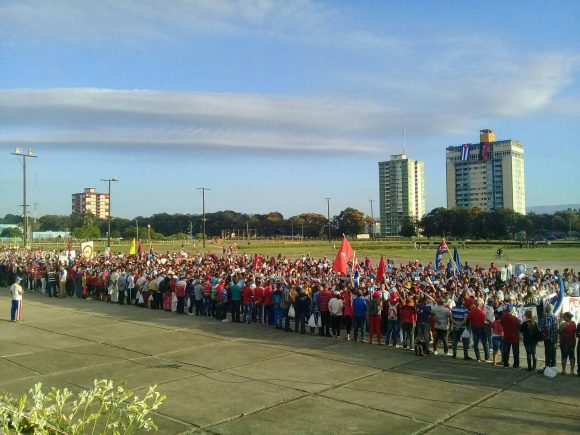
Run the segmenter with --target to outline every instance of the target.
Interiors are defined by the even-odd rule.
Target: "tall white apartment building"
[[[420,219],[425,213],[424,166],[424,161],[408,159],[405,154],[391,156],[390,160],[378,163],[379,171],[380,230],[381,237],[396,236],[401,235],[401,227],[408,218]]]
[[[447,208],[459,207],[472,208],[476,207],[484,211],[489,211],[501,208],[510,209],[522,214],[526,213],[525,192],[524,161],[524,151],[522,143],[516,140],[497,140],[494,132],[488,129],[480,130],[480,142],[475,144],[466,144],[447,147],[446,155]]]

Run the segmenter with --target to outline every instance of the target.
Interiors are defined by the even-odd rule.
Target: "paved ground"
[[[23,323],[8,322],[9,302],[4,288],[0,300],[0,390],[22,393],[36,382],[76,390],[90,385],[96,377],[126,382],[131,388],[142,389],[155,383],[168,398],[155,418],[163,435],[193,432],[250,434],[269,433],[487,433],[580,433],[580,378],[560,375],[554,380],[522,370],[506,369],[441,357],[418,358],[412,352],[330,339],[285,333],[255,325],[234,324],[138,308],[72,299],[51,299],[35,294],[26,294]]]

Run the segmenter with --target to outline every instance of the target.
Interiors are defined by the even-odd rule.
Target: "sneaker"
[[[491,363],[494,362],[490,359],[486,359],[485,362],[487,363]]]
[[[452,355],[448,352],[444,353],[443,355],[448,357]]]
[[[463,359],[467,361],[473,360],[473,358],[472,358],[468,356],[463,358]]]
[[[433,350],[433,355],[439,355],[439,353],[436,349],[434,352]]]
[[[222,320],[223,323],[230,322],[230,320],[226,318]]]

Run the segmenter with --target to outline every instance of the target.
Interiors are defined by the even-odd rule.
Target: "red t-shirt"
[[[575,336],[576,329],[576,325],[574,321],[568,321],[562,325],[564,325],[560,334],[560,340],[561,344],[573,345],[576,341]]]
[[[482,328],[485,324],[486,316],[484,311],[480,308],[473,308],[468,314],[468,319],[471,323],[472,327],[477,328]]]
[[[248,286],[244,286],[241,292],[242,299],[242,303],[246,304],[247,303],[251,303],[253,294],[252,289]]]
[[[254,303],[257,305],[262,305],[264,300],[264,289],[261,287],[259,286],[254,289]]]
[[[501,323],[503,327],[504,335],[504,343],[512,344],[519,343],[520,339],[520,323],[519,319],[515,316],[509,313],[505,313],[501,318]]]
[[[272,294],[272,290],[271,286],[266,286],[268,287],[264,288],[264,305],[272,305],[273,303]]]

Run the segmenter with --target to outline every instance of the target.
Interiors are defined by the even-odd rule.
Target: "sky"
[[[441,1],[177,0],[0,0],[0,215],[22,212],[22,170],[13,148],[33,149],[38,158],[28,160],[28,201],[32,215],[71,213],[71,194],[90,186],[106,192],[102,178],[118,177],[112,188],[112,215],[126,218],[157,213],[201,213],[202,203],[198,187],[206,187],[206,211],[234,210],[246,213],[280,212],[286,217],[305,212],[327,213],[325,197],[329,197],[332,216],[349,206],[370,214],[370,198],[375,201],[374,215],[378,215],[378,162],[405,151],[408,157],[425,161],[426,210],[446,205],[445,147],[479,140],[479,129],[492,128],[499,139],[520,139],[525,148],[527,206],[580,203],[580,148],[580,1]]]

